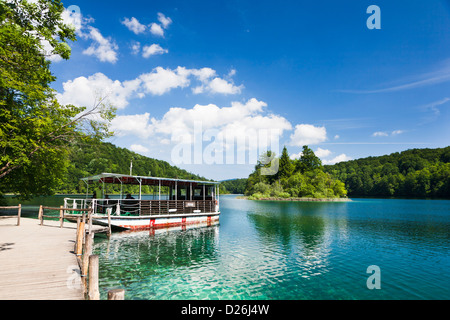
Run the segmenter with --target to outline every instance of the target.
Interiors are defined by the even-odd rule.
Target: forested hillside
[[[85,143],[79,142],[71,146],[70,151],[70,164],[67,173],[63,179],[60,188],[55,192],[62,193],[85,193],[85,185],[80,178],[105,172],[126,174],[130,174],[130,162],[132,159],[132,174],[136,175],[187,179],[206,180],[206,179],[197,175],[188,172],[175,166],[171,166],[168,162],[146,157],[133,152],[127,149],[118,147],[110,143]]]
[[[220,193],[223,194],[243,194],[245,190],[247,179],[248,178],[242,178],[240,179],[233,179],[229,180],[221,181],[220,186]]]
[[[344,182],[349,196],[400,197],[450,198],[450,147],[445,148],[429,149],[413,149],[402,152],[383,156],[371,157],[324,166],[324,170],[329,173],[334,177]]]

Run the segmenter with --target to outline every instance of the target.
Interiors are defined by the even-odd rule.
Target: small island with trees
[[[321,160],[315,155],[312,149],[305,145],[299,159],[290,159],[288,152],[285,146],[279,159],[272,151],[267,151],[260,159],[256,165],[254,172],[250,174],[245,187],[244,194],[248,200],[284,200],[307,201],[349,201],[345,184],[328,173],[324,171]]]

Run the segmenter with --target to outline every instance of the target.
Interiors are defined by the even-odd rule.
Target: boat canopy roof
[[[100,174],[80,179],[89,184],[95,182],[99,182],[113,184],[130,184],[134,185],[169,186],[186,186],[193,185],[191,186],[202,185],[215,185],[221,182],[213,181],[189,180],[185,179],[165,178],[160,177],[140,176],[126,175],[122,174],[110,173],[102,173]]]

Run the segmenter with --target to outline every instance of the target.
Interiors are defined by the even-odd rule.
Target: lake
[[[221,196],[221,209],[220,224],[215,226],[165,232],[157,234],[148,231],[138,232],[114,233],[109,240],[100,236],[95,238],[94,253],[100,255],[100,286],[102,299],[106,299],[107,290],[117,288],[126,289],[126,299],[160,299],[164,300],[193,299],[281,299],[285,300],[300,299],[450,299],[450,200],[355,199],[351,202],[267,202],[236,199],[234,195]],[[368,283],[380,284],[380,289],[368,289]],[[379,270],[373,273],[368,266],[377,266]]]

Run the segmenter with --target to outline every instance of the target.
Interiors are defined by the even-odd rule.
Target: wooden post
[[[125,292],[125,290],[123,289],[113,289],[108,291],[108,300],[124,300]]]
[[[108,229],[107,236],[110,237],[111,235],[111,214],[112,208],[108,208],[107,210],[108,222]]]
[[[89,257],[89,300],[100,300],[99,285],[98,280],[99,282],[99,256],[97,255],[92,255],[90,256]]]
[[[83,240],[83,236],[85,232],[85,223],[84,219],[80,221],[79,227],[77,231],[76,254],[79,258],[82,254],[82,248]]]
[[[64,218],[64,213],[63,208],[65,207],[61,206],[60,207],[60,218],[59,216],[60,222],[60,228],[64,227],[63,226]]]
[[[89,208],[88,213],[88,232],[91,233],[92,229],[92,223],[93,209],[91,208]]]
[[[17,226],[20,226],[21,210],[21,204],[19,204],[18,207],[18,215],[17,222]]]
[[[43,225],[43,207],[44,206],[40,205],[38,217],[40,221],[40,225]]]
[[[82,271],[81,269],[82,281],[84,285],[85,291],[86,293],[87,291],[87,277],[89,266],[89,258],[92,253],[92,234],[86,233],[85,234],[85,239],[84,252],[82,262]]]
[[[79,217],[77,217],[77,225],[76,238],[77,236],[74,246],[74,253],[77,253],[78,239],[78,235],[80,226],[81,218]]]

